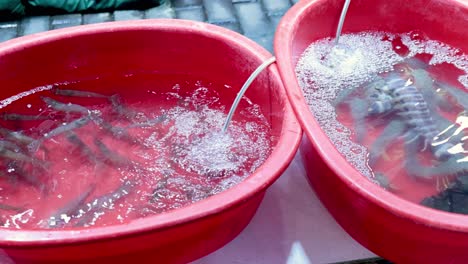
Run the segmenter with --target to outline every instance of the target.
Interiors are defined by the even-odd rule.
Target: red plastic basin
[[[264,164],[244,181],[231,189],[188,206],[164,213],[134,220],[126,224],[71,230],[22,230],[0,229],[0,246],[18,263],[186,263],[214,251],[234,238],[249,223],[261,201],[267,188],[280,176],[292,159],[298,147],[302,132],[289,104],[277,68],[273,65],[263,72],[245,94],[255,103],[259,104],[271,125],[271,136],[275,138],[273,151]],[[129,72],[148,72],[194,76],[206,80],[212,79],[230,86],[237,91],[255,68],[272,55],[252,41],[234,32],[208,24],[179,20],[143,20],[139,21],[99,24],[52,31],[13,40],[0,44],[0,97],[4,98],[35,87],[58,82],[87,80],[99,76],[120,76]],[[224,94],[220,91],[223,102],[233,102],[235,91]],[[140,87],[134,87],[134,91],[120,91],[124,94],[138,94]],[[110,80],[107,84],[118,90],[119,82]],[[100,87],[90,87],[91,92]]]
[[[304,0],[295,5],[283,18],[279,25],[275,38],[275,51],[281,76],[286,87],[287,93],[294,110],[307,136],[305,143],[301,147],[302,157],[305,164],[309,181],[323,203],[341,226],[358,242],[378,255],[398,263],[467,263],[468,255],[468,217],[434,210],[402,199],[372,183],[351,166],[335,148],[314,118],[307,105],[295,75],[295,67],[302,53],[313,41],[326,37],[334,37],[336,28],[344,0],[322,0],[308,1]],[[378,30],[397,33],[419,30],[427,34],[429,38],[441,41],[468,52],[467,32],[468,1],[436,0],[432,1],[420,0],[409,1],[405,0],[352,0],[343,30],[344,34],[366,30]]]

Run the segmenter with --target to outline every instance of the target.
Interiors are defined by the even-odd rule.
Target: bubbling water
[[[52,228],[83,227],[127,222],[137,218],[164,212],[182,207],[209,197],[234,186],[250,175],[266,160],[272,149],[270,125],[258,106],[245,97],[241,103],[241,108],[225,134],[221,129],[226,118],[225,109],[217,89],[225,86],[211,83],[205,86],[203,81],[188,81],[168,89],[148,90],[152,100],[131,101],[117,94],[109,95],[81,91],[59,90],[67,84],[32,91],[24,99],[32,100],[37,116],[48,118],[29,121],[34,124],[13,135],[26,137],[36,146],[26,151],[23,145],[16,151],[1,153],[3,158],[0,182],[0,210],[5,211],[0,218],[0,225],[7,228]],[[68,102],[62,106],[48,99],[51,105],[41,105],[40,101],[32,97],[36,95]],[[146,76],[132,76],[134,85],[149,83]],[[21,109],[22,98],[16,97],[8,103]],[[5,129],[1,142],[5,142],[14,131]],[[80,96],[85,97],[93,102],[80,106]],[[24,122],[18,120],[16,125],[20,127]],[[56,96],[59,92],[67,96]],[[0,122],[11,125],[11,121]],[[68,94],[77,95],[75,99]]]
[[[321,39],[309,46],[303,54],[297,65],[296,72],[306,100],[314,115],[327,135],[346,159],[363,174],[370,177],[371,173],[366,165],[367,155],[366,149],[350,140],[352,131],[338,122],[333,102],[342,90],[352,90],[369,81],[378,73],[391,70],[393,65],[401,61],[401,57],[392,50],[391,42],[381,40],[389,34],[382,32],[364,32],[357,34],[345,34],[340,37],[341,52],[337,52],[332,38]],[[355,149],[360,149],[360,154],[356,154]]]
[[[335,45],[332,38],[320,39],[310,45],[303,53],[296,67],[296,74],[305,97],[313,115],[336,148],[360,173],[387,189],[392,190],[407,199],[418,202],[425,197],[452,185],[446,177],[455,177],[465,173],[467,157],[465,147],[466,133],[459,123],[468,106],[468,56],[458,49],[441,42],[429,39],[422,32],[416,31],[399,34],[384,32],[368,31],[342,35],[339,44]],[[436,137],[455,138],[460,142],[441,147],[427,146],[436,142]],[[408,91],[402,90],[394,93],[389,83],[401,79],[404,88],[410,87]],[[399,177],[412,174],[424,180],[434,181],[436,188],[423,181],[417,183],[410,177]],[[452,157],[457,160],[452,167],[446,160]],[[420,145],[413,143],[425,137],[429,137]],[[449,174],[442,177],[434,177],[436,172]],[[414,110],[403,108],[414,104]],[[417,158],[410,158],[412,150]],[[439,156],[443,150],[447,152],[443,157]],[[376,163],[375,154],[379,155]],[[401,102],[410,102],[405,105]]]

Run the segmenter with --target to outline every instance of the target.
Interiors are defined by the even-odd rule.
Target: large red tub
[[[307,105],[296,77],[295,68],[302,53],[313,41],[326,37],[334,37],[336,28],[344,0],[316,0],[314,1],[301,1],[292,8],[281,21],[275,37],[275,50],[281,75],[291,103],[307,136],[305,143],[301,147],[302,157],[307,169],[308,179],[321,200],[338,222],[350,235],[364,246],[379,255],[397,263],[466,263],[468,258],[468,217],[434,210],[400,198],[386,191],[370,181],[349,164],[330,141],[314,118]],[[427,34],[429,38],[441,41],[467,52],[468,48],[467,37],[468,1],[418,0],[413,1],[395,0],[391,1],[383,0],[369,1],[363,0],[352,0],[342,32],[347,33],[369,30],[378,30],[397,33],[419,30]]]
[[[128,223],[100,227],[60,230],[16,230],[1,228],[0,233],[0,247],[18,263],[186,263],[214,251],[234,238],[249,223],[261,201],[267,188],[280,176],[294,156],[303,133],[288,103],[281,80],[275,66],[270,66],[258,78],[245,94],[266,113],[273,139],[273,151],[264,164],[244,181],[228,190],[191,205],[164,213],[134,220]],[[111,23],[56,30],[13,40],[0,44],[0,71],[1,99],[36,87],[55,83],[80,81],[105,76],[121,76],[130,72],[146,72],[185,75],[223,83],[230,88],[221,91],[222,102],[233,102],[235,94],[255,68],[272,55],[255,43],[240,35],[222,28],[202,23],[179,20],[146,20],[130,22]],[[105,85],[119,89],[119,82],[111,80]],[[135,91],[121,91],[130,95],[139,93],[139,87],[134,87]],[[91,87],[90,91],[103,88]],[[232,91],[224,95],[222,91]]]

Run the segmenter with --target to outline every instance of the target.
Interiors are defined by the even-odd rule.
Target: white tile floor
[[[305,178],[305,172],[300,158],[298,154],[285,172],[269,189],[259,209],[251,222],[239,236],[219,250],[207,256],[192,263],[193,264],[241,264],[245,263],[266,264],[276,263],[295,264],[308,264],[329,263],[375,257],[373,253],[368,251],[350,237],[334,220],[318,199]]]

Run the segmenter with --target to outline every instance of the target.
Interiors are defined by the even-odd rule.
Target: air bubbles
[[[468,56],[464,55],[460,50],[438,41],[431,40],[422,32],[415,30],[410,32],[401,34],[394,34],[386,32],[372,32],[368,31],[342,35],[338,46],[334,45],[331,38],[321,39],[311,44],[302,55],[296,67],[296,74],[306,100],[314,116],[339,152],[364,175],[371,177],[369,169],[366,164],[368,152],[364,147],[357,144],[351,140],[352,131],[338,121],[335,107],[336,101],[342,99],[343,94],[348,95],[358,88],[375,78],[378,74],[393,71],[395,65],[415,56],[427,56],[428,67],[445,63],[451,64],[464,72],[458,77],[458,81],[468,89]]]

